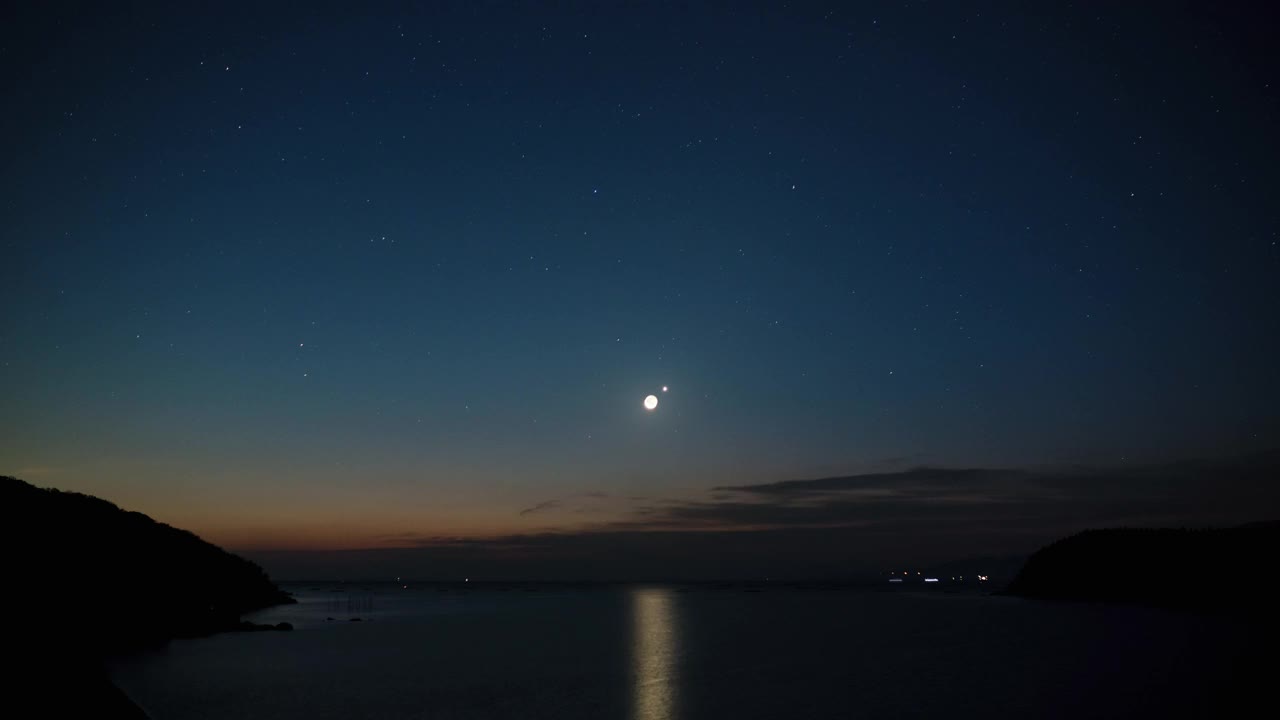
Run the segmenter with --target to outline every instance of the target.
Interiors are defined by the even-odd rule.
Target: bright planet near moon
[[[644,407],[648,410],[653,410],[657,407],[658,403],[658,398],[654,395],[648,395],[644,401]]]

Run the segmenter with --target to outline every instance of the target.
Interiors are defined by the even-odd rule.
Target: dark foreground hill
[[[1280,523],[1263,523],[1239,527],[1218,529],[1109,529],[1085,531],[1053,543],[1032,555],[1007,589],[1009,594],[1040,598],[1124,602],[1174,608],[1259,610],[1273,606],[1274,598],[1267,594],[1276,550],[1280,548]]]
[[[98,669],[103,656],[161,643],[175,637],[199,635],[238,628],[241,613],[294,600],[278,589],[258,566],[186,532],[88,495],[39,488],[11,477],[0,477],[0,575],[4,580],[0,612],[6,627],[6,645],[18,667],[2,673],[6,686],[41,701],[54,714],[71,709],[66,702],[79,702],[88,709],[112,700],[114,691]],[[129,714],[122,705],[116,713]]]

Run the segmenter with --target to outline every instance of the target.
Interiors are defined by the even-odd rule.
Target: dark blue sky
[[[0,469],[39,483],[92,492],[238,547],[368,547],[400,533],[488,535],[630,517],[635,502],[694,497],[714,487],[930,466],[1122,465],[1274,448],[1277,423],[1277,80],[1266,46],[1273,18],[1240,8],[1039,7],[1021,3],[762,6],[715,10],[555,4],[521,11],[499,4],[428,8],[403,5],[191,9],[163,4],[10,8],[1,24],[4,104],[0,276],[8,292],[0,316]],[[584,496],[606,505],[543,519],[519,509]],[[666,384],[659,409],[646,414],[640,401]]]

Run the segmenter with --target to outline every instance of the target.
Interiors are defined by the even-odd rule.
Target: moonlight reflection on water
[[[673,592],[667,589],[636,589],[632,594],[634,693],[634,720],[671,720],[674,716],[675,692],[677,687],[675,661],[677,638]]]

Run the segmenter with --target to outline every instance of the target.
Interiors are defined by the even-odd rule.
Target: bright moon
[[[644,400],[644,407],[648,410],[652,411],[657,407],[658,403],[658,398],[654,395],[648,395]]]

